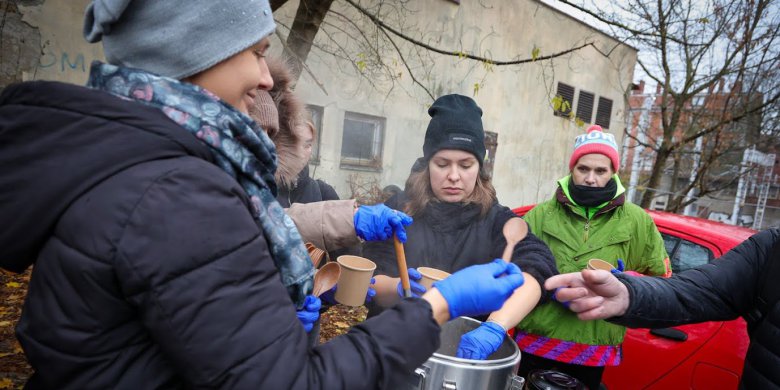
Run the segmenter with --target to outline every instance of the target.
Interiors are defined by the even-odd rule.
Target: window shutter
[[[557,89],[557,96],[560,96],[562,99],[561,105],[559,109],[554,111],[554,115],[567,117],[571,113],[574,95],[574,87],[560,82],[559,81]]]
[[[586,123],[591,123],[592,119],[594,99],[594,94],[589,92],[584,91],[580,90],[579,94],[576,117]]]
[[[613,100],[602,97],[599,97],[598,106],[596,116],[595,123],[605,129],[608,129],[610,125],[612,106]]]

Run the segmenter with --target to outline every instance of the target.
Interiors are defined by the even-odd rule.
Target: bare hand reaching
[[[629,296],[628,289],[611,273],[601,270],[584,270],[579,272],[558,275],[548,278],[544,285],[547,290],[556,290],[554,297],[557,301],[568,304],[569,309],[576,313],[581,320],[603,319],[624,314],[629,305]]]

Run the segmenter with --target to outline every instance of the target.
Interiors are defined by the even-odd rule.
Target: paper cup
[[[426,290],[430,290],[432,288],[432,284],[436,281],[442,280],[446,278],[451,275],[450,273],[433,268],[427,267],[418,267],[417,270],[422,276],[421,280],[418,282],[426,288]]]
[[[364,305],[370,281],[376,268],[376,264],[370,260],[362,257],[349,255],[342,255],[337,258],[337,261],[341,267],[341,271],[335,295],[335,300],[343,305],[352,306],[359,306]]]
[[[610,272],[614,267],[613,265],[603,260],[599,259],[590,259],[587,264],[587,268],[591,270],[604,270]]]

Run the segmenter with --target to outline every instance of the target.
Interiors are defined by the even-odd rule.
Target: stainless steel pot
[[[454,389],[469,390],[477,389],[484,390],[519,390],[523,388],[524,378],[515,375],[521,359],[520,352],[516,344],[510,337],[506,337],[498,350],[483,361],[457,358],[455,355],[462,335],[478,327],[482,323],[471,318],[459,317],[443,325],[440,339],[441,347],[422,366],[416,369],[414,374],[401,384],[395,384],[390,388],[424,390]]]

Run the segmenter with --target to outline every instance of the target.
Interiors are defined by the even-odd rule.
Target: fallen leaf
[[[339,328],[348,328],[351,326],[345,322],[341,321],[336,321],[338,322],[334,322],[333,325]]]
[[[10,325],[14,324],[10,321],[0,321],[0,327],[12,326]]]
[[[0,389],[9,389],[13,387],[13,382],[8,378],[3,378],[1,379],[0,380]]]
[[[9,282],[5,284],[7,285],[5,286],[13,288],[18,288],[22,287],[22,284],[17,282]]]

